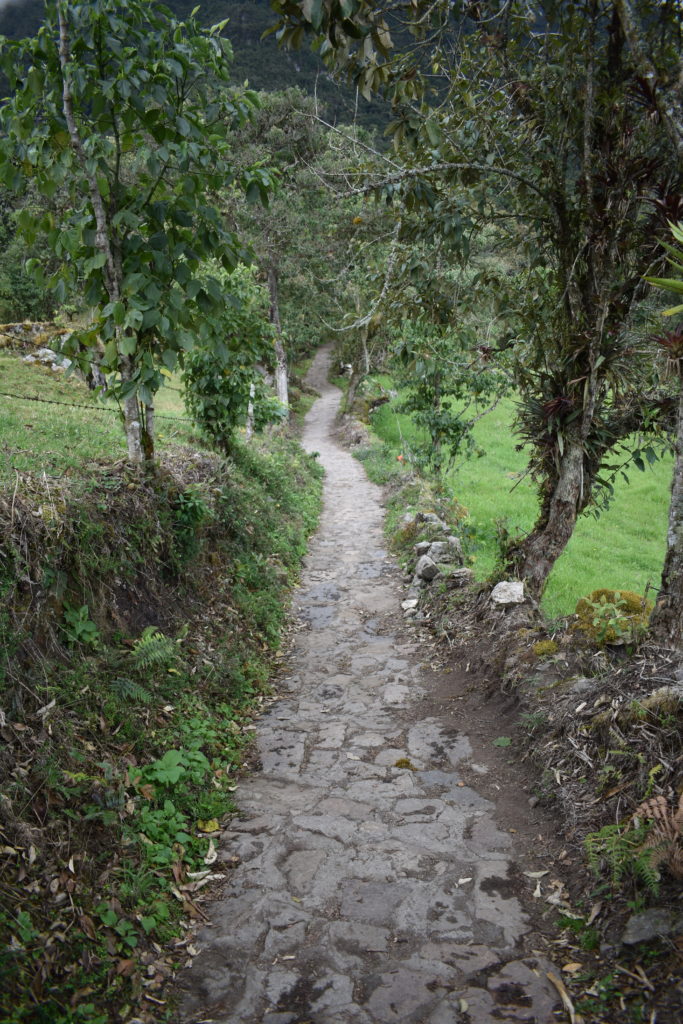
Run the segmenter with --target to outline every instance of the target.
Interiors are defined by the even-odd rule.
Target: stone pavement
[[[400,617],[400,580],[384,549],[379,489],[367,481],[361,466],[330,436],[340,395],[324,381],[330,354],[320,351],[312,369],[312,382],[323,392],[306,419],[305,448],[318,452],[326,471],[325,507],[319,532],[312,543],[296,604],[305,625],[290,659],[294,671],[281,685],[282,698],[258,722],[257,743],[263,770],[242,782],[237,794],[240,813],[220,840],[224,858],[240,857],[221,900],[209,907],[211,926],[200,931],[195,944],[202,950],[180,980],[184,996],[178,1021],[224,1024],[476,1024],[556,1021],[557,994],[545,977],[552,965],[520,951],[519,941],[530,925],[510,879],[512,835],[497,828],[494,806],[461,780],[460,771],[472,755],[468,738],[448,721],[420,717],[420,701],[425,692],[418,648]]]

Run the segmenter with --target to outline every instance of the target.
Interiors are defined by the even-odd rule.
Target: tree
[[[662,252],[654,241],[658,224],[674,215],[681,201],[679,152],[629,34],[624,11],[636,9],[644,24],[655,27],[659,43],[655,65],[663,82],[678,79],[678,5],[644,0],[616,3],[601,0],[467,3],[401,1],[386,7],[364,2],[275,0],[282,40],[296,44],[308,29],[316,34],[320,51],[351,77],[365,94],[380,91],[393,98],[395,115],[391,130],[403,167],[363,182],[358,190],[375,192],[389,201],[427,210],[429,230],[458,232],[483,222],[497,223],[526,261],[518,276],[534,289],[512,319],[515,377],[521,400],[519,430],[531,453],[530,468],[539,484],[540,513],[532,532],[509,551],[509,568],[519,572],[536,598],[571,536],[578,516],[593,504],[612,454],[645,419],[641,394],[649,355],[630,326],[642,294],[642,276]],[[409,31],[411,44],[397,46]]]
[[[208,346],[197,345],[186,355],[183,376],[186,406],[200,428],[215,445],[227,454],[231,451],[236,427],[246,420],[250,402],[253,407],[253,417],[257,430],[283,413],[282,407],[267,395],[264,377],[258,366],[272,358],[274,339],[267,311],[267,292],[254,280],[254,268],[241,267],[237,269],[224,284],[230,291],[231,302],[222,312],[220,337]]]
[[[123,407],[128,456],[132,463],[152,460],[154,449],[153,399],[166,371],[173,370],[200,337],[206,342],[219,327],[227,295],[218,279],[202,272],[202,261],[210,257],[229,273],[246,254],[238,237],[227,229],[209,195],[237,180],[230,148],[230,130],[247,119],[257,102],[253,93],[227,89],[230,46],[220,35],[221,25],[204,31],[192,17],[186,25],[176,21],[165,8],[137,0],[122,5],[115,0],[98,0],[85,4],[54,0],[46,5],[46,21],[34,39],[1,43],[0,60],[14,93],[1,109],[0,177],[9,188],[22,192],[29,183],[45,196],[61,195],[63,204],[57,215],[49,212],[36,221],[28,211],[19,215],[18,226],[30,242],[43,229],[62,266],[49,282],[62,302],[70,289],[79,289],[94,312],[92,323],[72,336],[68,355],[90,363],[101,345],[99,361]],[[265,200],[272,179],[265,169],[242,167],[237,183],[252,201]],[[39,280],[42,267],[33,264]]]
[[[465,457],[477,451],[472,432],[474,424],[509,391],[508,372],[500,366],[495,347],[496,333],[490,322],[495,319],[488,293],[499,277],[483,267],[477,270],[471,264],[458,270],[444,261],[441,247],[436,248],[436,260],[426,247],[413,245],[405,247],[392,291],[389,316],[399,317],[394,329],[391,350],[399,366],[398,381],[408,393],[399,410],[412,414],[415,424],[427,432],[427,442],[414,449],[418,462],[438,475],[448,470],[459,455]],[[487,320],[489,334],[484,334],[484,325]]]
[[[677,389],[677,406],[674,453],[674,465],[668,523],[666,552],[658,599],[651,617],[651,627],[654,635],[667,642],[672,642],[679,650],[683,645],[683,324],[655,339],[665,360],[665,373],[675,381]],[[670,262],[678,273],[677,278],[647,278],[654,285],[679,296],[683,293],[683,248],[668,247]],[[683,246],[683,223],[670,226],[675,241]],[[667,316],[683,314],[683,304],[664,311]]]
[[[319,345],[321,333],[330,333],[343,319],[344,298],[353,276],[349,250],[355,231],[353,221],[362,204],[360,200],[342,199],[328,181],[330,170],[341,171],[348,163],[355,136],[354,130],[334,129],[323,122],[317,102],[294,88],[277,93],[259,95],[260,105],[252,120],[244,125],[237,135],[241,159],[250,164],[268,159],[278,171],[278,188],[266,209],[255,212],[243,202],[229,202],[229,211],[239,231],[249,238],[270,297],[270,316],[276,339],[276,383],[279,400],[287,405],[287,363]]]

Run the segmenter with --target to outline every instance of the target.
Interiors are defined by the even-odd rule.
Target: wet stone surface
[[[366,478],[360,465],[330,437],[340,393],[325,383],[327,353],[320,352],[312,368],[312,381],[323,393],[307,417],[304,445],[319,454],[327,472],[324,513],[319,533],[312,542],[301,587],[294,604],[304,625],[291,658],[292,674],[281,683],[282,698],[258,723],[257,741],[262,770],[239,785],[239,813],[221,839],[222,856],[241,858],[221,899],[209,908],[211,924],[200,931],[194,944],[201,950],[181,979],[183,997],[176,1021],[246,1024],[494,1024],[504,1021],[545,1024],[555,1019],[556,993],[545,976],[552,966],[536,955],[525,955],[521,941],[530,924],[516,893],[511,835],[497,827],[494,805],[461,780],[473,750],[465,732],[455,730],[451,721],[420,715],[425,683],[418,644],[405,631],[400,612],[400,577],[383,547],[380,493]]]

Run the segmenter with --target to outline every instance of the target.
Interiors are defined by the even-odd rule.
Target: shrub
[[[576,606],[577,626],[600,645],[639,641],[645,633],[653,605],[642,596],[630,591],[620,591],[607,588],[599,588],[586,597],[580,599]]]

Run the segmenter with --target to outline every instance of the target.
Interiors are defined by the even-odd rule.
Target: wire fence
[[[120,410],[116,408],[78,403],[73,403],[44,398],[39,396],[22,394],[0,390],[0,396],[6,397],[22,401],[32,402],[85,410],[92,412],[102,412],[116,415],[120,415]],[[166,414],[155,412],[155,418],[170,421],[189,423],[194,423],[190,418],[173,416]],[[170,390],[180,391],[180,389],[170,388]]]

